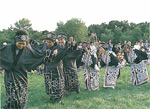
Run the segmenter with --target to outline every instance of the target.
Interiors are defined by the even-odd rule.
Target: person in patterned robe
[[[27,104],[28,86],[28,81],[27,72],[30,71],[35,68],[42,63],[45,57],[45,53],[42,53],[32,49],[31,45],[27,43],[28,41],[28,32],[23,30],[18,30],[15,37],[15,41],[13,44],[9,44],[5,45],[0,48],[0,67],[4,69],[5,71],[4,76],[4,80],[6,91],[6,103],[3,108],[6,109],[25,109],[27,108]]]
[[[99,48],[99,52],[101,53],[101,59],[99,65],[100,68],[106,66],[106,68],[103,80],[103,87],[106,88],[112,88],[114,89],[116,85],[117,78],[119,74],[119,69],[121,68],[121,64],[120,64],[118,59],[116,55],[113,51],[107,50],[107,45],[105,44]]]
[[[133,48],[132,46],[131,48],[131,43],[129,42],[124,50],[125,50],[124,52],[124,56],[126,60],[129,64],[130,65],[131,65],[130,81],[131,86],[132,85],[141,85],[145,83],[149,80],[148,72],[146,66],[146,64],[149,64],[148,59],[148,54],[145,52],[140,50],[134,49]]]
[[[51,34],[51,33],[47,35],[46,42],[46,46],[45,50],[50,50],[54,51],[57,50],[57,52],[56,56],[49,56],[51,57],[49,61],[47,61],[44,65],[44,74],[46,90],[46,92],[50,97],[50,101],[51,99],[53,103],[57,102],[63,104],[62,101],[62,99],[64,95],[64,86],[65,88],[64,79],[64,75],[62,63],[62,59],[63,59],[68,49],[67,46],[61,46],[61,45],[56,43],[56,38],[55,34]]]
[[[44,43],[40,44],[36,41],[35,40],[31,40],[30,42],[33,48],[37,50],[42,52],[46,52],[46,58],[44,58],[44,74],[45,84],[46,92],[50,97],[50,101],[51,99],[52,103],[59,102],[57,103],[63,104],[62,101],[62,99],[64,95],[64,89],[65,85],[64,82],[64,78],[63,65],[62,60],[65,56],[68,50],[67,46],[62,46],[64,45],[59,44],[59,40],[56,44],[56,35],[54,33],[50,32],[51,33],[48,33],[46,38],[45,39]],[[46,51],[52,51],[56,53],[56,55],[52,54],[54,53],[48,54],[50,53]]]
[[[73,91],[76,91],[78,94],[80,91],[80,90],[78,78],[76,71],[77,69],[76,62],[76,58],[82,54],[82,51],[80,50],[76,50],[76,45],[73,40],[73,37],[70,37],[68,42],[67,40],[66,42],[67,37],[66,39],[66,34],[64,33],[59,33],[57,37],[58,39],[58,43],[62,46],[69,46],[69,49],[67,53],[64,57],[62,61],[63,61],[62,65],[63,64],[64,75],[65,83],[65,89],[64,93],[67,94],[68,94]]]
[[[85,48],[85,52],[82,57],[82,61],[84,64],[84,89],[87,90],[91,91],[92,90],[99,90],[99,69],[97,67],[97,59],[87,47]]]
[[[64,57],[63,62],[64,75],[65,79],[65,90],[66,94],[71,92],[73,91],[77,91],[75,92],[80,93],[80,86],[77,74],[76,70],[77,72],[77,68],[76,61],[77,57],[79,57],[82,53],[82,51],[81,50],[77,50],[76,44],[73,40],[73,37],[68,38],[71,39],[66,43],[69,47],[70,45],[70,48],[66,56]]]

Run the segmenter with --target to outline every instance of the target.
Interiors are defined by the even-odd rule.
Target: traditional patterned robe
[[[51,60],[46,63],[45,62],[44,75],[45,81],[46,91],[49,96],[50,94],[50,98],[53,100],[61,99],[64,95],[64,74],[63,69],[62,60],[67,51],[67,48],[63,48],[59,45],[56,45],[51,48],[49,48],[47,47],[46,49],[54,50],[57,49],[58,51],[57,55],[56,56],[56,57],[51,58]]]
[[[65,92],[66,94],[72,91],[76,91],[78,94],[80,91],[80,89],[78,77],[76,72],[77,68],[76,62],[76,58],[82,54],[82,51],[80,50],[74,50],[72,51],[67,53],[67,54],[63,60],[64,77],[65,79]]]
[[[84,53],[82,58],[82,62],[85,64],[84,67],[85,65],[84,70],[84,89],[92,90],[96,90],[99,89],[99,72],[94,69],[96,63],[96,59],[93,54],[92,56],[90,52],[87,53]]]
[[[39,44],[35,41],[33,39],[31,43],[34,45],[32,47],[38,50],[43,52],[44,51],[53,51],[57,49],[58,51],[57,55],[55,56],[47,54],[46,58],[48,55],[47,63],[45,60],[44,67],[44,74],[45,84],[46,92],[50,97],[50,99],[54,101],[56,100],[60,100],[64,95],[64,86],[65,88],[64,79],[63,64],[62,60],[65,56],[65,55],[67,52],[69,48],[67,47],[69,46],[63,46],[59,44],[54,43],[56,44],[53,47],[49,48],[46,43],[40,44]]]
[[[116,85],[117,78],[119,73],[119,69],[121,68],[117,67],[119,65],[119,61],[117,57],[114,52],[108,50],[105,54],[102,54],[101,61],[101,67],[105,66],[106,64],[106,68],[103,81],[103,87],[109,87],[114,89]]]
[[[4,79],[6,91],[6,104],[4,107],[4,109],[26,109],[27,103],[28,85],[28,81],[27,72],[35,68],[42,63],[44,58],[44,54],[37,51],[31,48],[30,44],[29,44],[22,50],[17,50],[15,44],[9,44],[5,46],[4,45],[1,49],[0,47],[0,67],[1,67],[5,70]],[[17,51],[18,53],[18,54],[16,53]]]
[[[140,85],[146,83],[149,79],[149,78],[146,66],[148,58],[146,53],[142,51],[137,50],[136,48],[134,51],[132,47],[129,52],[130,53],[125,54],[127,62],[131,65],[130,81],[130,84],[133,85]]]

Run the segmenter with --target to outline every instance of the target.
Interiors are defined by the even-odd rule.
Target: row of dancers
[[[27,73],[32,70],[37,68],[39,65],[44,64],[44,76],[46,92],[50,97],[50,101],[53,103],[58,103],[63,104],[62,99],[64,95],[68,94],[73,91],[76,91],[79,95],[80,91],[80,86],[77,74],[77,59],[81,61],[84,65],[84,90],[99,90],[99,72],[102,67],[106,66],[104,78],[104,82],[103,86],[108,87],[115,88],[117,79],[120,73],[120,70],[123,66],[122,62],[119,61],[119,59],[113,51],[107,50],[108,46],[104,43],[102,43],[98,50],[96,48],[92,42],[89,47],[85,47],[84,50],[76,46],[75,40],[71,36],[68,41],[65,33],[60,33],[56,36],[53,32],[48,33],[43,43],[41,44],[34,40],[30,39],[27,31],[23,30],[18,30],[16,33],[14,43],[5,45],[0,48],[0,67],[5,70],[4,76],[4,80],[6,91],[6,104],[4,105],[4,109],[14,108],[17,109],[27,109],[28,83],[28,78]],[[126,61],[131,65],[131,75],[130,80],[132,85],[140,85],[148,81],[148,75],[146,65],[148,62],[149,54],[140,50],[132,49],[131,45],[128,44],[123,50]]]

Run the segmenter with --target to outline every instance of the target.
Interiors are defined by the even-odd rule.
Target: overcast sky
[[[23,18],[26,18],[30,20],[32,24],[32,28],[35,30],[42,31],[44,30],[53,31],[55,30],[57,26],[57,22],[62,21],[65,23],[72,18],[79,18],[83,20],[86,24],[87,27],[91,24],[100,24],[104,22],[108,23],[109,21],[113,20],[117,20],[121,21],[123,20],[127,20],[130,22],[138,23],[143,22],[150,22],[150,0],[1,0],[0,5],[0,30],[5,29],[6,29],[11,26],[9,25],[14,25],[15,22],[18,21]]]

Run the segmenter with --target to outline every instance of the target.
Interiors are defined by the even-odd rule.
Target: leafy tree
[[[7,29],[2,29],[4,30],[0,32],[0,44],[1,46],[3,42],[10,43],[12,43],[14,40],[15,32],[14,32],[9,28]]]
[[[61,21],[57,23],[57,27],[55,31],[57,35],[58,34],[62,32],[66,32],[65,27],[65,26],[64,22]]]
[[[57,33],[63,32],[67,33],[67,37],[74,37],[76,41],[85,41],[85,40],[89,34],[89,37],[93,32],[96,33],[98,40],[101,40],[106,42],[110,39],[113,41],[111,42],[116,42],[120,41],[122,42],[125,40],[130,41],[133,43],[135,43],[135,41],[139,41],[140,39],[147,40],[149,39],[149,23],[147,22],[142,22],[137,24],[132,22],[133,23],[128,23],[128,21],[120,21],[114,20],[110,21],[107,25],[105,22],[100,24],[92,24],[87,28],[85,24],[81,19],[73,18],[70,20],[69,20],[65,23],[61,21],[57,23],[57,27],[54,33],[59,34]],[[28,31],[29,33],[29,37],[36,40],[41,42],[46,35],[49,31],[46,30],[42,31],[33,30],[32,28],[32,24],[29,19],[23,18],[22,19],[14,23],[14,26],[11,25],[8,29],[4,29],[1,31],[0,32],[0,46],[3,42],[12,43],[14,40],[15,34],[17,30],[23,29]]]
[[[113,42],[115,43],[121,41],[121,37],[122,33],[121,28],[118,27],[117,26],[114,30]]]
[[[35,31],[30,32],[29,37],[30,35],[30,38],[38,41],[41,42],[41,39],[42,33],[38,31],[33,30]]]
[[[122,33],[121,38],[121,42],[124,42],[126,40],[127,41],[131,41],[132,43],[134,39],[131,34],[132,30],[128,30],[127,32]]]
[[[105,29],[105,33],[103,33],[101,37],[101,41],[107,42],[108,40],[113,39],[113,35],[111,29]]]
[[[101,37],[104,32],[105,34],[105,29],[104,25],[106,24],[103,23],[100,25],[97,24],[97,25],[94,24],[89,26],[88,29],[90,32],[91,33],[96,33],[98,39],[101,40]]]
[[[136,26],[132,31],[132,33],[131,33],[134,38],[134,41],[140,41],[140,39],[143,39],[141,28],[138,26]]]
[[[21,29],[29,31],[33,30],[31,26],[33,25],[29,22],[31,21],[25,18],[20,19],[22,20],[17,21],[14,25],[15,25],[14,30],[16,30],[16,31]]]
[[[71,18],[73,19],[66,21],[68,22],[64,24],[63,22],[57,23],[57,27],[58,26],[55,32],[57,33],[61,32],[65,32],[67,35],[67,37],[74,37],[77,42],[80,41],[84,41],[88,34],[88,29],[85,24],[82,20],[75,18]]]

